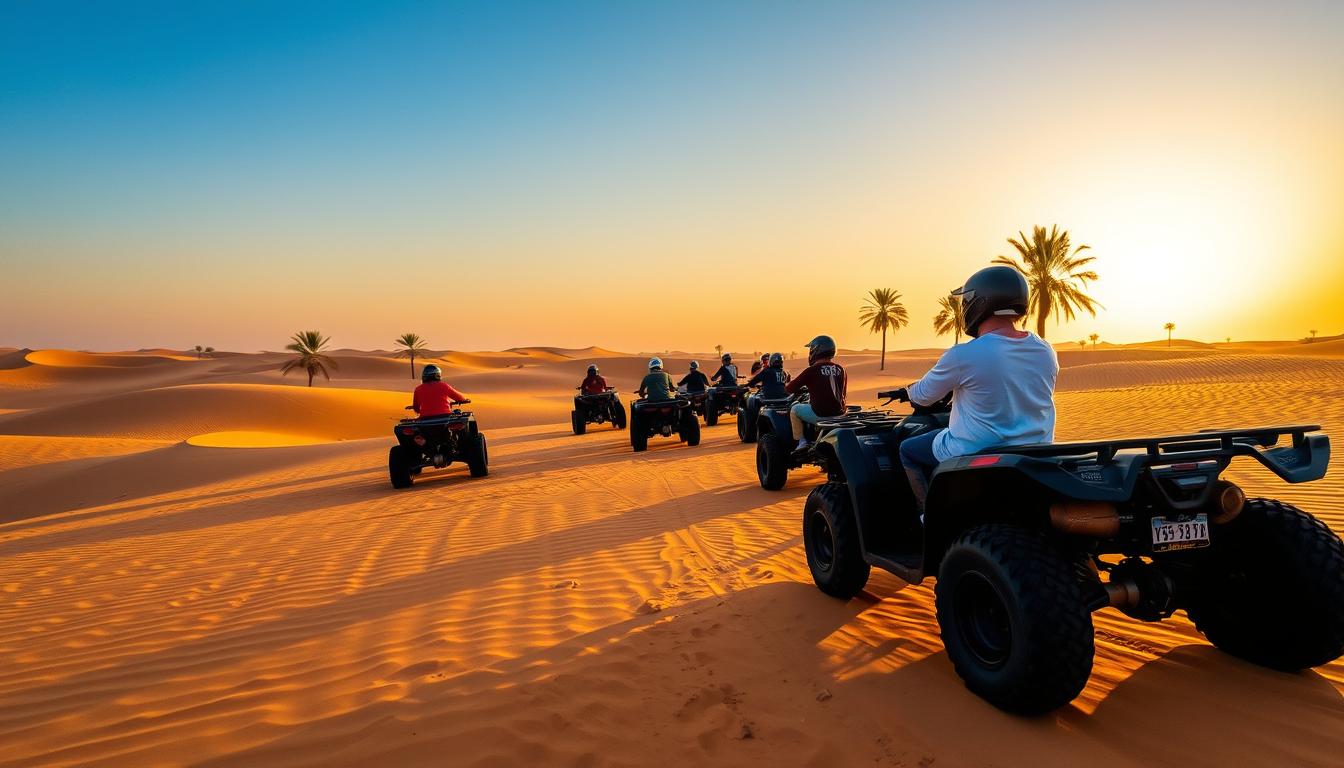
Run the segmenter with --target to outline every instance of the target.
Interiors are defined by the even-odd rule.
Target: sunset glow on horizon
[[[1067,3],[922,5],[737,3],[718,6],[523,3],[440,7],[410,3],[256,6],[233,3],[9,6],[0,36],[0,346],[118,349],[203,344],[234,350],[279,349],[296,329],[321,328],[338,347],[389,348],[397,333],[417,331],[435,348],[494,349],[533,344],[625,350],[796,349],[815,333],[832,333],[844,347],[878,347],[856,320],[865,292],[881,286],[901,291],[912,322],[887,342],[891,349],[950,345],[931,328],[938,298],[997,255],[1013,254],[1006,238],[1056,223],[1096,257],[1098,316],[1047,327],[1049,340],[1150,341],[1174,321],[1177,339],[1287,339],[1344,333],[1344,6],[1327,4],[1135,4],[1089,11]]]

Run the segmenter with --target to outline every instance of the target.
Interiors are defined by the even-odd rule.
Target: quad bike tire
[[[869,579],[871,567],[864,559],[860,546],[857,524],[848,490],[844,484],[828,482],[816,488],[808,495],[803,512],[803,536],[807,562],[816,586],[824,593],[842,599],[850,599],[861,592]]]
[[[679,430],[679,438],[691,447],[698,446],[701,440],[701,432],[699,420],[696,417],[696,415],[689,407],[682,412],[681,423]]]
[[[632,409],[631,415],[630,432],[630,439],[632,448],[634,452],[642,452],[647,450],[649,437],[647,429],[644,425],[637,411]]]
[[[716,426],[718,422],[718,411],[712,394],[707,394],[704,401],[704,420],[706,426]]]
[[[1067,556],[1037,532],[1011,525],[991,524],[968,529],[945,551],[935,588],[936,610],[943,642],[956,671],[970,690],[1001,709],[1020,714],[1040,714],[1067,704],[1081,692],[1091,674],[1094,653],[1093,626],[1083,589]]]
[[[756,461],[758,478],[762,488],[768,490],[778,490],[783,488],[788,479],[790,448],[780,434],[769,432],[759,436],[756,451]]]
[[[755,443],[757,438],[755,420],[749,416],[749,409],[744,406],[737,411],[736,419],[737,421],[737,430],[740,441],[745,444]]]
[[[471,477],[483,477],[488,475],[488,448],[485,436],[478,433],[472,437],[467,452],[466,461]]]
[[[571,420],[573,432],[576,435],[583,435],[586,431],[586,419],[577,410],[571,411]]]
[[[411,466],[411,458],[407,449],[398,443],[390,447],[388,459],[389,476],[392,486],[397,489],[403,489],[411,487],[413,483],[413,470]]]
[[[1199,631],[1218,649],[1261,666],[1291,672],[1325,664],[1344,655],[1344,545],[1337,534],[1313,516],[1293,506],[1270,499],[1249,499],[1238,518],[1216,530],[1206,564],[1196,574],[1184,608]]]
[[[624,407],[618,399],[613,405],[611,419],[614,428],[618,430],[625,429],[627,425],[627,415]]]

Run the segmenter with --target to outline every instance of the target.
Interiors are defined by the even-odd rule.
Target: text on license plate
[[[1209,531],[1207,514],[1199,514],[1187,521],[1172,521],[1162,517],[1155,517],[1151,520],[1153,551],[1157,552],[1209,546]]]

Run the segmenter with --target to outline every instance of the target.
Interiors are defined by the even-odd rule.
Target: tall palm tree
[[[194,350],[199,360],[202,357],[203,349],[202,345],[195,345]]]
[[[1070,251],[1069,232],[1060,230],[1054,224],[1048,234],[1043,226],[1034,227],[1031,240],[1019,231],[1019,239],[1009,238],[1008,242],[1017,250],[1020,259],[999,255],[992,262],[1016,267],[1026,278],[1030,288],[1028,315],[1035,317],[1038,336],[1044,338],[1046,321],[1052,313],[1073,321],[1077,310],[1085,311],[1094,316],[1100,304],[1084,292],[1088,282],[1097,280],[1098,276],[1093,270],[1082,268],[1094,260],[1093,256],[1079,257],[1081,252],[1091,247],[1082,244]]]
[[[422,357],[426,356],[427,351],[427,341],[414,333],[404,333],[393,342],[401,348],[396,355],[400,357],[410,357],[410,378],[415,379],[415,358],[418,354]]]
[[[1099,339],[1099,334],[1095,333],[1089,334],[1089,340],[1091,341],[1094,351]]]
[[[715,351],[716,349],[716,354],[721,357],[723,349],[723,345],[717,343],[714,347]]]
[[[308,375],[308,386],[312,386],[315,375],[320,372],[326,379],[330,380],[329,368],[334,370],[339,368],[333,359],[323,353],[330,340],[319,331],[304,331],[293,334],[291,343],[285,346],[287,350],[297,353],[298,357],[286,362],[281,370],[283,376],[294,370],[303,370]]]
[[[216,349],[211,346],[207,346],[204,350],[204,355],[207,357],[211,357],[214,353]]]
[[[888,329],[895,330],[908,325],[908,312],[900,301],[901,296],[895,289],[872,289],[860,311],[860,322],[871,332],[882,334],[882,352],[880,370],[885,370],[886,337]]]
[[[1171,340],[1172,334],[1175,328],[1175,323],[1169,322],[1164,325],[1164,330],[1168,331],[1168,347],[1170,348],[1171,344]]]
[[[1079,343],[1080,349],[1081,350],[1082,350],[1086,349],[1087,345],[1087,340],[1079,340],[1078,345]]]
[[[1316,330],[1310,330],[1309,332],[1311,337],[1309,343],[1314,341],[1317,335],[1318,331]]]
[[[964,316],[960,297],[951,294],[939,298],[939,304],[940,310],[933,320],[936,335],[941,336],[949,332],[954,332],[954,345],[959,344],[960,336],[964,326]]]

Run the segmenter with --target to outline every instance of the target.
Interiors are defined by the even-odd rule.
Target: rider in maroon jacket
[[[809,394],[810,403],[797,403],[789,410],[794,438],[798,440],[797,449],[807,448],[809,444],[805,436],[804,423],[816,424],[821,417],[831,417],[843,415],[846,409],[847,378],[844,369],[833,360],[836,353],[836,344],[830,336],[820,335],[808,343],[809,352],[808,361],[810,366],[785,386],[787,393],[793,394],[806,387]]]

